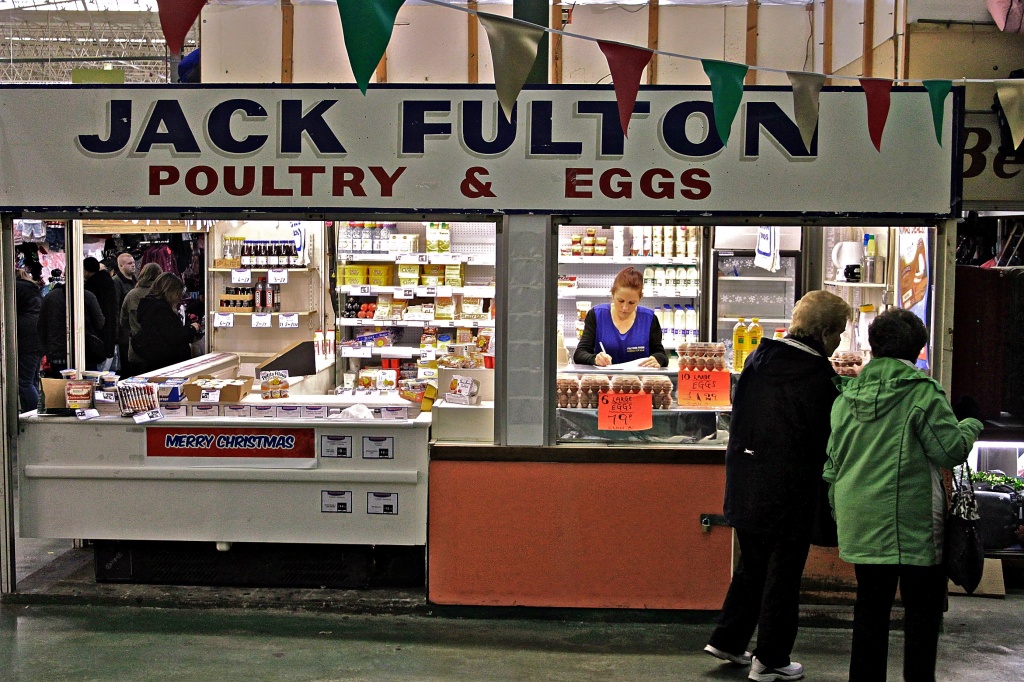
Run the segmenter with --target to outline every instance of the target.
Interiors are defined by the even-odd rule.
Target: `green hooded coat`
[[[983,427],[977,419],[957,420],[940,384],[908,363],[894,358],[877,358],[868,363],[858,377],[844,383],[832,410],[828,457],[822,477],[831,484],[829,498],[837,522],[840,558],[854,564],[898,564],[928,566],[941,563],[946,503],[940,468],[952,468],[964,462]]]

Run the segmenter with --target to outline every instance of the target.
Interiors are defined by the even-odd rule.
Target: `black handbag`
[[[969,465],[965,464],[961,471],[959,483],[954,470],[954,487],[951,499],[951,506],[946,522],[944,544],[944,557],[947,576],[952,582],[961,587],[969,594],[973,593],[981,581],[984,565],[984,552],[977,501],[974,492]],[[966,477],[966,488],[963,484]]]

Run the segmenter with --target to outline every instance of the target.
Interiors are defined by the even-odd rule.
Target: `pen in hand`
[[[605,366],[611,363],[611,356],[607,352],[602,342],[598,342],[601,352],[597,357],[603,356],[608,359],[602,363],[597,361],[595,357],[595,365],[600,366]]]

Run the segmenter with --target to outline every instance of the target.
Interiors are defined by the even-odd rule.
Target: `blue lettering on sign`
[[[620,156],[624,154],[624,148],[625,134],[623,133],[619,117],[618,104],[614,101],[578,101],[576,111],[580,114],[595,114],[599,116],[600,122],[597,153],[599,157],[612,156]],[[650,102],[644,101],[636,101],[633,112],[635,114],[650,114]]]
[[[688,101],[673,106],[666,114],[662,123],[662,134],[665,145],[672,151],[682,156],[699,158],[712,156],[724,148],[717,131],[712,102],[702,101]],[[703,140],[698,142],[691,141],[687,136],[686,123],[693,114],[703,116],[706,124],[706,134]]]
[[[285,154],[300,154],[303,132],[307,135],[310,141],[320,154],[346,154],[345,149],[323,117],[323,114],[338,100],[323,100],[314,105],[307,113],[302,114],[302,100],[282,100],[281,105],[281,114],[280,153]]]
[[[483,129],[483,102],[478,100],[468,100],[462,103],[462,140],[466,148],[473,153],[481,155],[498,155],[507,151],[515,141],[517,133],[518,106],[514,105],[512,111],[512,120],[508,121],[500,107],[497,107],[496,128],[493,140],[485,140]]]
[[[747,104],[744,131],[744,155],[748,157],[756,157],[760,155],[759,144],[760,139],[759,128],[763,128],[778,144],[790,158],[807,158],[817,156],[817,127],[812,139],[810,150],[806,150],[797,124],[789,118],[779,105],[773,102],[751,102]]]
[[[81,135],[77,137],[80,147],[88,153],[99,154],[111,154],[121,151],[128,143],[131,135],[132,115],[132,100],[111,100],[109,104],[109,134],[106,140],[102,139],[99,135]]]
[[[400,153],[404,155],[415,154],[423,154],[425,150],[425,139],[429,136],[450,136],[452,131],[451,123],[427,123],[426,118],[427,112],[441,112],[447,114],[451,112],[451,102],[444,100],[412,100],[402,102],[401,127],[402,131],[400,149]]]
[[[273,435],[237,434],[235,435],[221,435],[216,437],[216,448],[221,449],[267,449],[290,450],[295,448],[295,435]]]
[[[165,437],[165,448],[172,449],[209,449],[213,442],[214,436],[210,435],[196,434],[167,434]]]
[[[240,111],[244,114],[243,118],[265,119],[268,115],[266,109],[258,103],[248,99],[232,99],[221,103],[214,107],[208,118],[207,129],[210,141],[217,147],[225,152],[232,154],[247,154],[259,150],[268,139],[268,135],[248,135],[240,139],[234,137],[231,130],[231,119],[236,111]]]
[[[178,101],[174,100],[157,100],[135,150],[136,153],[148,153],[154,145],[169,145],[177,154],[200,153],[200,148]]]
[[[529,156],[573,156],[578,157],[582,152],[583,145],[579,142],[559,142],[552,139],[553,102],[539,100],[531,103],[530,147]]]

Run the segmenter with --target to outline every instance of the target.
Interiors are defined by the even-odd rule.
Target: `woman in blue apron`
[[[639,361],[639,366],[655,368],[668,366],[667,354],[662,344],[662,333],[660,325],[652,310],[638,305],[642,297],[643,278],[641,272],[631,267],[627,267],[618,273],[611,287],[612,300],[610,304],[597,305],[588,311],[583,332],[573,357],[574,363],[603,367],[608,365]]]

